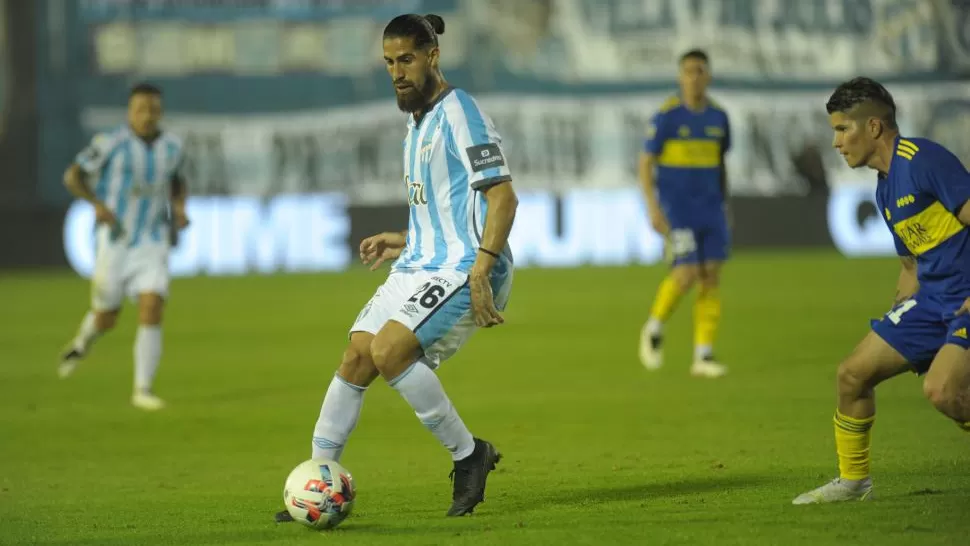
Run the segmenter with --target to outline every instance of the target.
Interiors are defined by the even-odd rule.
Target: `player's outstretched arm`
[[[480,248],[469,277],[473,311],[476,323],[480,327],[488,327],[503,323],[503,319],[496,308],[489,278],[490,271],[506,246],[514,220],[518,204],[518,199],[510,182],[503,182],[482,190],[487,202],[488,209]]]
[[[894,306],[912,297],[918,291],[919,285],[917,277],[916,260],[911,256],[901,256],[900,258],[902,265],[897,285]]]

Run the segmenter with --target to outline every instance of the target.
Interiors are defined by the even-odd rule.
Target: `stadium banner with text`
[[[120,121],[130,83],[146,78],[162,86],[174,130],[193,129],[188,142],[196,162],[196,193],[256,195],[349,190],[354,203],[390,202],[403,123],[395,109],[380,47],[382,26],[397,12],[440,13],[448,26],[441,38],[441,66],[450,82],[486,101],[509,145],[524,151],[515,168],[523,188],[542,189],[619,187],[629,183],[645,118],[676,86],[676,56],[696,46],[710,51],[717,87],[714,93],[734,115],[737,128],[748,133],[732,157],[732,190],[743,195],[800,195],[840,177],[828,157],[801,145],[808,136],[828,146],[819,131],[824,94],[840,81],[862,73],[893,83],[926,87],[931,94],[970,73],[970,3],[963,0],[535,0],[362,0],[353,2],[329,0],[82,0],[45,4],[42,63],[60,63],[40,78],[45,95],[40,194],[50,203],[67,204],[59,180],[64,167],[94,131]],[[771,121],[775,114],[788,115],[795,129]],[[76,111],[80,124],[61,112]]]
[[[280,195],[267,200],[242,196],[209,196],[190,199],[187,210],[192,221],[170,257],[173,277],[340,271],[352,267],[360,239],[381,231],[403,229],[407,224],[407,207],[400,205],[351,205],[341,192],[300,195]],[[637,187],[605,189],[571,189],[558,196],[550,192],[523,192],[510,240],[517,267],[539,267],[610,266],[660,263],[663,258],[663,240],[650,228],[642,198]],[[798,197],[737,197],[731,203],[734,218],[733,243],[736,249],[763,248],[835,247],[847,256],[886,256],[894,254],[892,239],[876,209],[873,187],[842,185],[829,195]],[[94,267],[93,209],[87,203],[77,202],[68,211],[64,221],[62,243],[67,262],[80,276],[89,277]]]
[[[404,202],[401,147],[405,131],[405,117],[390,100],[343,107],[282,114],[222,115],[171,112],[166,126],[186,139],[188,177],[194,194],[262,196],[343,191],[355,206]],[[573,98],[489,93],[478,98],[501,132],[516,187],[523,191],[552,191],[619,188],[636,185],[636,162],[649,117],[669,95],[663,91]],[[727,158],[731,194],[749,196],[809,195],[843,184],[874,184],[873,172],[863,169],[851,170],[831,147],[833,134],[824,105],[830,91],[773,92],[761,95],[725,89],[713,94],[731,118],[733,147]],[[931,86],[902,84],[891,86],[899,105],[899,120],[903,134],[937,138],[970,164],[970,83],[944,83]],[[87,110],[81,121],[92,132],[122,122],[124,111],[112,108]]]

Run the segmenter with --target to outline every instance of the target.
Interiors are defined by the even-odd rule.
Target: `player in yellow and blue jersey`
[[[896,108],[892,96],[882,85],[868,78],[856,78],[837,87],[826,106],[835,135],[833,144],[852,168],[867,166],[877,172],[876,200],[893,238],[902,263],[894,305],[881,319],[872,321],[872,330],[837,368],[838,404],[834,419],[840,476],[827,484],[796,497],[794,505],[870,499],[872,491],[870,472],[870,441],[875,412],[875,386],[886,380],[909,370],[923,376],[923,393],[940,412],[952,419],[965,430],[970,431],[970,313],[970,199],[970,174],[955,155],[939,144],[925,138],[901,138],[896,121]]]
[[[682,297],[696,284],[699,290],[694,305],[694,357],[691,372],[694,376],[719,377],[726,373],[726,367],[714,358],[713,347],[721,312],[719,285],[721,267],[729,257],[730,239],[726,205],[727,183],[724,156],[731,146],[730,124],[726,112],[708,98],[706,92],[711,80],[709,58],[703,50],[693,50],[684,54],[679,61],[679,94],[667,100],[651,120],[644,148],[641,152],[639,170],[652,226],[665,238],[665,250],[672,262],[672,269],[658,289],[649,318],[641,332],[639,353],[642,364],[649,369],[658,369],[662,363],[663,327]]]

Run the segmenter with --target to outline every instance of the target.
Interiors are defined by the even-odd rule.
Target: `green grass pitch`
[[[355,513],[338,530],[321,535],[294,524],[274,525],[286,473],[309,454],[311,433],[323,394],[340,357],[348,325],[387,272],[356,271],[335,275],[176,279],[166,319],[165,353],[156,388],[171,406],[158,414],[144,414],[129,406],[134,312],[126,307],[119,329],[98,342],[92,355],[69,381],[56,379],[56,358],[86,308],[87,282],[66,273],[0,276],[0,544],[47,544],[71,546],[309,544],[373,545],[598,544],[785,545],[958,545],[970,541],[970,439],[923,400],[919,378],[908,374],[880,387],[873,447],[876,502],[793,508],[790,499],[836,475],[832,425],[835,367],[892,299],[899,263],[892,259],[849,260],[832,253],[740,253],[724,272],[724,307],[718,354],[732,369],[721,381],[689,378],[691,301],[686,299],[670,324],[666,367],[649,373],[636,360],[638,332],[664,267],[518,271],[505,325],[478,334],[439,371],[446,388],[472,432],[494,442],[506,456],[490,479],[487,500],[470,518],[448,519],[450,459],[396,393],[379,380],[367,394],[362,419],[342,459],[360,488]]]

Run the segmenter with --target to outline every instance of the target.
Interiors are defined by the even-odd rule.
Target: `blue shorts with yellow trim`
[[[946,344],[953,344],[969,350],[970,314],[954,315],[955,311],[960,308],[966,298],[948,298],[930,294],[918,293],[911,298],[896,305],[880,319],[871,321],[872,330],[896,350],[910,363],[917,374],[923,374],[927,372],[938,351]]]
[[[729,258],[731,242],[730,233],[726,219],[723,215],[713,222],[707,222],[703,225],[679,224],[672,222],[671,230],[665,241],[664,249],[668,260],[674,266],[700,264],[707,262],[723,262]]]

